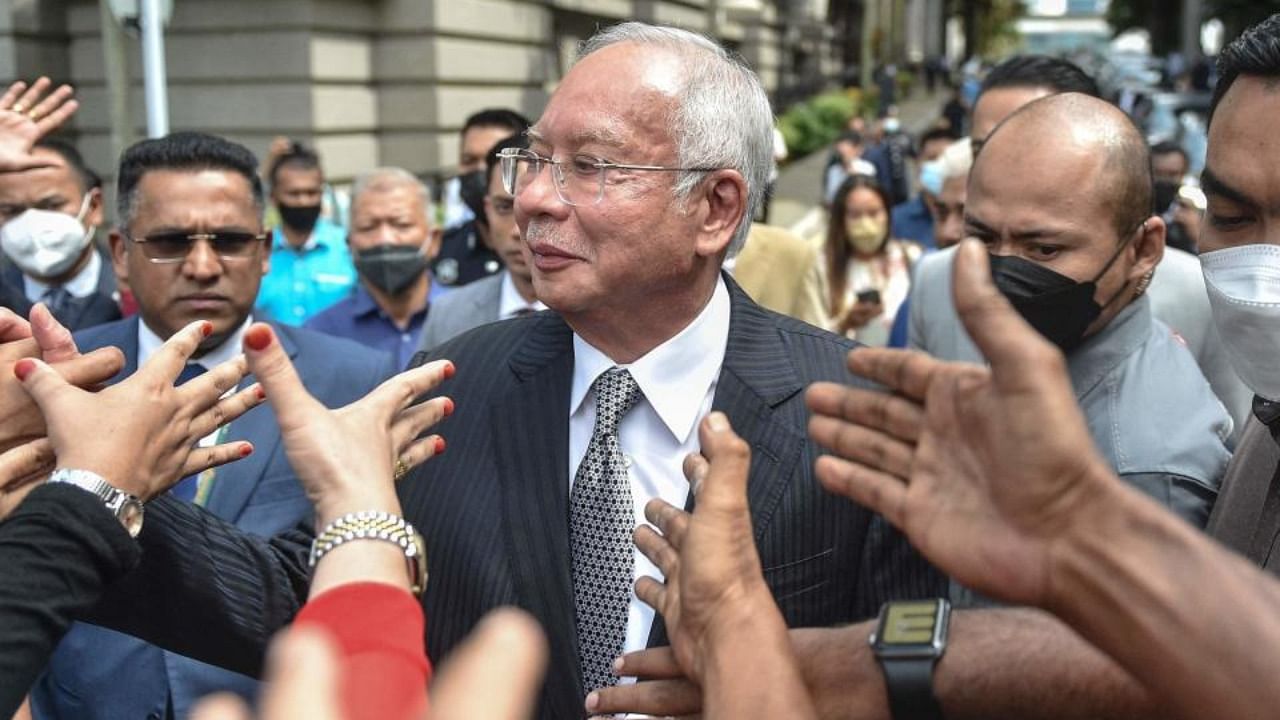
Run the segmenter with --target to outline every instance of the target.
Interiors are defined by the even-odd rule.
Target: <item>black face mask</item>
[[[361,276],[373,286],[390,295],[397,295],[411,285],[426,270],[429,261],[418,247],[399,245],[382,245],[357,251],[353,258],[355,267]]]
[[[309,205],[301,205],[293,206],[280,204],[277,207],[282,223],[291,229],[303,232],[310,232],[317,223],[321,210],[321,204]]]
[[[1109,269],[1128,242],[1122,244],[1098,274],[1090,281],[1080,282],[1018,256],[990,255],[991,275],[996,286],[1028,323],[1065,353],[1069,353],[1079,345],[1087,328],[1099,317],[1104,307],[1095,302],[1096,283]],[[1105,304],[1110,305],[1123,291],[1123,287]]]
[[[1154,193],[1153,197],[1154,207],[1154,214],[1161,215],[1168,211],[1177,197],[1178,192],[1181,186],[1180,183],[1173,182],[1166,180],[1157,180],[1154,184]]]
[[[486,171],[478,170],[459,176],[460,186],[460,197],[475,216],[476,220],[481,223],[485,223],[484,197],[487,190]]]

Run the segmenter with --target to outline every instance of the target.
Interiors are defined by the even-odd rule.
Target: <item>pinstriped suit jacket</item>
[[[573,359],[571,330],[557,314],[545,312],[477,328],[436,349],[428,358],[449,357],[459,370],[439,391],[457,400],[457,411],[439,429],[450,442],[449,452],[417,469],[400,484],[404,512],[425,537],[431,563],[425,600],[428,654],[438,663],[487,611],[502,605],[519,605],[537,616],[547,633],[552,655],[539,709],[542,719],[582,717],[568,537],[568,405]],[[728,346],[713,404],[753,447],[748,493],[765,577],[790,626],[823,626],[869,618],[885,598],[939,595],[946,585],[883,520],[843,498],[824,493],[811,472],[819,450],[807,437],[803,387],[819,379],[863,384],[844,367],[850,341],[758,307],[729,279],[732,310]],[[140,569],[112,590],[95,620],[211,662],[254,674],[272,632],[291,618],[306,592],[305,531],[266,542],[239,534],[194,508],[163,498],[149,508],[143,532],[144,561]],[[650,643],[665,643],[665,629],[656,622]],[[178,554],[173,547],[206,547],[205,553]]]

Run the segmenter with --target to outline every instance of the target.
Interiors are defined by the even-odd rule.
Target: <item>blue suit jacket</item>
[[[168,652],[127,635],[84,623],[76,623],[61,643],[32,693],[33,709],[37,718],[140,718],[185,717],[196,700],[212,691],[231,690],[251,699],[256,693],[256,680]],[[224,441],[250,440],[256,452],[244,459],[218,469],[205,510],[249,533],[267,537],[293,527],[309,515],[312,509],[284,453],[278,426],[270,408],[261,405],[230,424]],[[273,324],[276,334],[309,391],[328,407],[341,407],[361,397],[394,372],[390,357],[352,342],[297,328]],[[138,321],[137,317],[99,326],[75,335],[82,352],[111,345],[122,349],[126,365],[113,384],[133,373],[138,363]],[[191,546],[180,550],[192,554],[207,552],[207,547]],[[206,631],[196,622],[189,629],[194,635]],[[251,376],[242,381],[242,387],[254,382]]]

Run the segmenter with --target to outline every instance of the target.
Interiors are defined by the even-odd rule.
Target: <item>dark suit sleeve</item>
[[[4,563],[4,572],[0,574],[0,636],[4,652],[0,652],[0,717],[12,716],[60,640],[75,619],[96,601],[104,587],[139,562],[139,550],[117,519],[104,509],[100,499],[71,485],[51,484],[36,488],[0,526],[0,556]]]
[[[110,588],[99,605],[83,620],[129,634],[181,654],[251,676],[259,676],[266,648],[274,633],[290,622],[306,599],[310,577],[307,559],[312,532],[305,526],[270,539],[249,535],[206,511],[164,495],[148,504],[142,532],[138,538],[144,555],[140,565]]]
[[[909,543],[906,537],[879,514],[872,516],[865,538],[857,585],[860,589],[854,618],[874,618],[883,603],[892,600],[917,599],[946,597],[949,591],[947,578],[926,561]]]

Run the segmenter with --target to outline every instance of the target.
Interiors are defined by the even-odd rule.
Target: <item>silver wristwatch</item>
[[[103,477],[86,470],[59,468],[52,473],[48,482],[53,483],[57,482],[70,484],[82,488],[102,500],[106,508],[119,520],[131,537],[137,537],[142,527],[144,511],[143,503],[136,497],[109,484]]]

